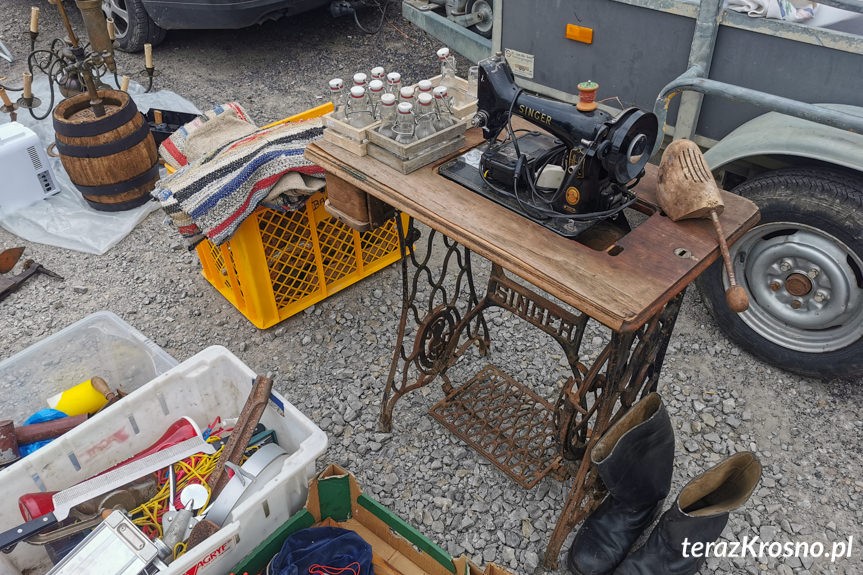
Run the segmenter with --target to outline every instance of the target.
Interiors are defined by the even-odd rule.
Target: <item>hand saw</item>
[[[54,511],[0,534],[0,549],[4,550],[29,537],[67,518],[73,507],[90,499],[118,488],[137,478],[156,472],[197,453],[214,454],[215,450],[212,445],[205,442],[199,435],[137,460],[58,492],[52,498]]]

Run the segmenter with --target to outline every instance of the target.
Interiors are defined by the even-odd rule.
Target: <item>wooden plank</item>
[[[406,176],[369,156],[362,158],[350,156],[335,146],[318,141],[306,149],[306,157],[342,178],[443,233],[615,330],[635,330],[709,266],[718,256],[718,246],[709,221],[673,222],[657,212],[616,243],[622,250],[616,255],[603,251],[595,251],[576,241],[569,240],[439,175],[437,169],[444,159]],[[750,200],[723,192],[726,209],[721,218],[728,240],[733,241],[758,221],[758,209]],[[480,143],[482,139],[479,129],[466,131],[467,145],[459,153]],[[646,184],[636,189],[644,200],[652,200],[655,196]],[[674,255],[675,248],[686,248],[689,257]]]

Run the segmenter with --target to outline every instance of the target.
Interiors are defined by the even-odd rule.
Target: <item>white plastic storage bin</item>
[[[7,497],[0,499],[0,530],[11,529],[22,521],[17,505],[17,495],[29,492],[59,490],[79,482],[133,455],[156,441],[170,424],[183,416],[190,416],[203,430],[217,417],[234,418],[240,414],[256,374],[225,348],[213,345],[137,390],[122,400],[33,454],[0,472],[0,482]],[[163,575],[223,575],[292,515],[303,507],[306,500],[308,481],[315,475],[315,461],[327,448],[327,435],[279,394],[274,391],[260,421],[268,428],[275,430],[278,442],[289,454],[279,474],[231,512],[219,531],[172,563]],[[21,543],[9,555],[0,554],[0,572],[4,575],[32,575],[44,573],[52,566],[41,547]]]
[[[12,419],[19,425],[34,412],[47,407],[46,399],[96,376],[103,377],[112,389],[119,388],[128,394],[178,364],[176,360],[137,330],[111,312],[103,311],[92,314],[33,345],[0,363],[0,394],[4,398],[2,419]]]

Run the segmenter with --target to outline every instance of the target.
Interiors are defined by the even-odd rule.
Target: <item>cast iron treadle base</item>
[[[553,418],[554,406],[495,366],[489,365],[461,387],[456,389],[430,409],[429,413],[456,435],[485,456],[517,482],[527,488],[532,488],[545,476],[560,466],[559,448],[555,439]]]

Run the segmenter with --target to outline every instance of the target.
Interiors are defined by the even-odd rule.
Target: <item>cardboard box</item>
[[[285,539],[296,531],[313,526],[333,526],[353,530],[372,546],[375,575],[481,575],[481,571],[464,557],[454,558],[402,519],[378,502],[362,492],[354,476],[338,465],[331,464],[310,482],[307,505],[280,527],[231,571],[237,575],[256,575],[264,571],[268,563],[280,550]],[[493,564],[488,564],[484,575],[512,575]]]

